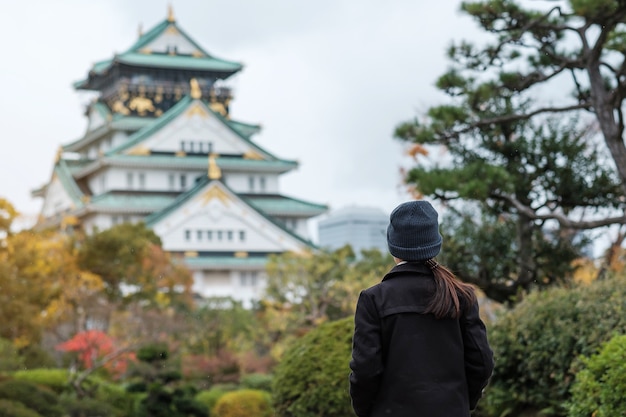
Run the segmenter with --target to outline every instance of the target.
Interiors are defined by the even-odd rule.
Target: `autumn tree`
[[[106,230],[86,236],[78,248],[78,262],[81,267],[96,274],[102,278],[105,286],[104,290],[109,300],[116,302],[130,302],[136,300],[143,300],[159,306],[166,306],[178,303],[186,304],[190,302],[190,292],[192,281],[191,273],[185,266],[178,262],[162,249],[160,238],[142,223],[124,223]]]
[[[1,240],[0,259],[0,335],[14,342],[17,347],[21,348],[38,342],[44,331],[53,329],[61,323],[71,323],[75,331],[80,331],[84,324],[83,310],[91,296],[98,293],[102,287],[99,277],[80,268],[77,263],[72,243],[68,237],[52,231],[32,231],[26,230],[10,232],[11,222],[17,214],[9,203],[5,201],[0,209],[0,217],[5,220],[2,226],[7,232]]]
[[[263,333],[265,343],[272,346],[272,357],[279,359],[290,338],[300,335],[328,320],[334,320],[352,315],[360,291],[379,282],[383,276],[394,265],[391,256],[375,249],[363,251],[362,256],[356,257],[350,245],[334,250],[321,249],[298,253],[289,252],[273,257],[267,265],[268,281],[265,295],[260,302],[257,312]]]
[[[419,195],[426,195],[451,208],[446,228],[449,235],[443,253],[446,262],[466,281],[480,285],[489,297],[499,301],[509,300],[521,290],[562,280],[572,273],[570,265],[586,246],[585,238],[594,236],[589,231],[625,225],[626,152],[622,106],[626,93],[626,2],[619,0],[563,0],[546,2],[548,8],[532,10],[513,0],[462,2],[461,10],[474,19],[490,40],[478,45],[466,40],[449,47],[450,69],[437,80],[436,87],[449,97],[444,104],[431,107],[424,116],[397,126],[396,137],[411,144],[408,152],[416,158],[417,164],[406,172],[406,182]],[[447,150],[445,163],[430,157],[437,146]]]

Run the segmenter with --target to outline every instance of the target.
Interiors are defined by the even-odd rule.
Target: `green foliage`
[[[31,344],[20,350],[20,355],[24,361],[24,367],[29,369],[40,368],[53,368],[57,366],[57,363],[47,350],[44,349],[41,345],[37,344]]]
[[[220,397],[213,409],[212,417],[247,417],[251,416],[260,417],[268,417],[272,416],[272,411],[271,402],[268,393],[258,390],[246,389],[227,393]]]
[[[568,417],[609,417],[626,415],[626,335],[613,336],[610,341],[603,345],[599,353],[582,359],[584,369],[576,374],[576,379],[572,387],[572,398],[568,405]]]
[[[107,400],[105,401],[85,398],[78,400],[71,399],[73,400],[66,399],[62,402],[65,413],[64,417],[115,417],[119,416],[119,412],[112,404],[112,400]]]
[[[78,248],[78,262],[81,267],[101,277],[105,285],[104,291],[112,301],[144,300],[158,306],[170,304],[175,301],[184,303],[192,279],[188,270],[175,262],[162,250],[160,238],[142,223],[123,223],[106,230],[86,236]],[[135,291],[125,295],[121,288],[125,285],[132,287]],[[175,289],[180,286],[185,287],[185,292],[181,294]]]
[[[234,390],[235,389],[225,389],[221,387],[217,386],[207,390],[200,391],[195,397],[195,400],[200,403],[204,405],[209,411],[209,415],[213,416],[212,411],[220,398],[225,394]]]
[[[276,417],[345,417],[353,414],[350,403],[348,388],[349,363],[351,355],[353,319],[349,317],[338,321],[324,323],[293,343],[275,369],[272,392]]]
[[[243,376],[240,381],[241,388],[261,390],[271,392],[272,382],[273,378],[272,375],[262,374],[249,374]]]
[[[0,337],[0,372],[7,371],[11,371],[19,369],[24,366],[24,358],[20,356],[18,351],[15,347],[13,343],[9,340]]]
[[[62,411],[59,406],[57,396],[52,391],[30,382],[18,380],[5,380],[0,383],[0,399],[3,399],[21,403],[34,410],[43,417],[62,417]]]
[[[565,416],[564,404],[569,400],[571,384],[580,365],[577,359],[581,354],[587,356],[596,352],[599,347],[616,333],[626,333],[626,276],[608,278],[572,288],[557,287],[532,293],[504,315],[490,329],[490,342],[495,354],[496,366],[485,399],[481,404],[492,416],[515,415],[521,410],[529,409],[542,410],[546,415]]]
[[[167,360],[169,355],[169,351],[168,347],[164,344],[152,344],[143,346],[138,350],[136,354],[138,360],[145,362],[152,363],[156,361],[160,361]]]
[[[504,265],[495,264],[498,270],[506,270],[506,274],[465,274],[462,279],[481,286],[489,296],[500,302],[509,302],[538,282],[542,284],[567,280],[572,273],[567,267],[573,257],[581,256],[580,245],[589,230],[622,222],[626,181],[626,146],[622,140],[623,122],[613,114],[621,114],[624,97],[615,92],[626,90],[626,80],[619,74],[625,63],[626,37],[623,23],[626,19],[626,8],[621,0],[572,0],[552,6],[549,2],[524,2],[517,0],[484,0],[462,2],[461,10],[474,19],[485,34],[480,44],[461,39],[449,48],[450,67],[437,81],[437,87],[448,96],[448,100],[427,110],[422,116],[399,124],[394,136],[409,143],[409,154],[416,158],[415,166],[406,172],[405,179],[411,192],[438,200],[455,210],[466,211],[468,206],[480,212],[474,217],[509,222],[514,232],[503,245],[510,247]],[[445,148],[447,158],[431,157],[425,152],[411,152],[423,144]],[[488,264],[476,254],[469,265],[459,264],[460,269],[484,272],[479,264]],[[548,268],[534,259],[550,259],[554,265]],[[481,241],[472,239],[468,247],[481,246]]]
[[[43,416],[30,408],[19,402],[9,400],[0,398],[0,417],[41,417]]]
[[[43,368],[41,369],[29,369],[17,371],[12,374],[13,378],[17,380],[24,381],[47,387],[57,393],[61,393],[69,389],[69,374],[67,370],[63,369],[47,369]]]

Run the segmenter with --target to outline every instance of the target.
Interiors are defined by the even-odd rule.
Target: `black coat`
[[[350,380],[350,393],[354,410],[359,417],[404,417],[467,417],[478,402],[493,370],[493,354],[488,344],[485,327],[479,316],[479,311],[477,303],[466,310],[459,319],[437,319],[431,314],[422,314],[435,289],[433,272],[423,263],[408,263],[395,266],[380,283],[361,292],[356,309]]]

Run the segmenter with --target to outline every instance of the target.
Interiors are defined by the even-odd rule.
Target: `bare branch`
[[[518,210],[518,212],[534,220],[556,220],[562,227],[571,229],[586,230],[617,224],[626,224],[626,215],[611,217],[595,220],[583,221],[585,220],[575,221],[560,213],[553,212],[548,214],[539,214],[531,208],[523,204],[514,197],[502,194],[497,194],[493,197],[507,201]]]

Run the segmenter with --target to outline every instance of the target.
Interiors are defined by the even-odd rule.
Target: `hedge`
[[[351,356],[352,338],[354,327],[352,316],[338,321],[324,323],[298,340],[287,349],[281,361],[275,368],[272,389],[274,406],[277,417],[344,417],[353,415],[349,394],[349,363]]]
[[[570,389],[580,365],[579,357],[593,354],[616,333],[626,333],[626,277],[618,276],[571,288],[553,288],[531,293],[515,307],[507,312],[490,327],[489,338],[495,355],[496,367],[484,400],[480,403],[481,411],[491,416],[516,415],[523,411],[540,411],[545,415],[566,416],[565,405],[570,397]]]
[[[272,411],[271,400],[268,393],[260,390],[245,389],[236,391],[229,392],[220,397],[217,402],[211,413],[212,417],[272,417]]]
[[[590,416],[603,417],[626,416],[626,335],[620,335],[614,337],[604,345],[599,353],[582,359],[584,369],[579,372],[572,387],[572,398],[568,405],[569,417],[586,417]]]

